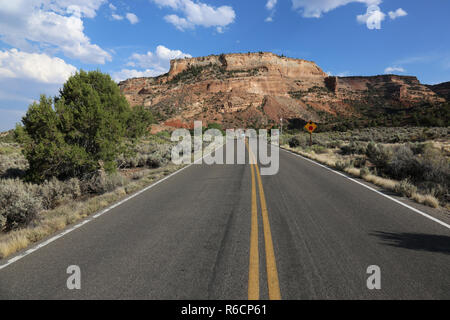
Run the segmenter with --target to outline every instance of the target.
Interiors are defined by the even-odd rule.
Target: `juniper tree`
[[[108,172],[115,171],[117,155],[124,151],[124,138],[136,138],[143,134],[152,117],[142,107],[133,112],[125,98],[121,93],[117,85],[109,76],[98,71],[86,72],[82,70],[70,77],[60,90],[59,95],[53,99],[45,96],[41,96],[39,103],[32,103],[22,121],[24,126],[16,128],[16,133],[24,146],[24,153],[30,164],[28,179],[37,182],[54,177],[65,179],[72,177],[81,177],[102,167]]]

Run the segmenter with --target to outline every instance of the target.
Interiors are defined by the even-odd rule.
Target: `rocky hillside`
[[[322,122],[326,120],[361,116],[373,106],[373,112],[379,112],[379,107],[404,110],[422,103],[436,104],[446,102],[444,98],[420,83],[415,77],[388,75],[369,77],[335,77],[329,76],[313,62],[304,60],[282,57],[271,53],[251,53],[245,54],[212,55],[206,57],[172,60],[169,73],[155,78],[137,78],[124,81],[118,84],[132,106],[141,105],[150,108],[161,122],[154,130],[178,127],[191,127],[193,120],[202,120],[205,124],[213,122],[221,122],[224,128],[249,127],[270,127],[278,124],[280,119]]]
[[[449,102],[450,100],[450,81],[448,82],[447,82],[435,85],[428,85],[427,87],[434,92],[440,96],[447,99]]]

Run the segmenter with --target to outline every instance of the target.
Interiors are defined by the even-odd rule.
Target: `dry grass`
[[[349,174],[356,177],[360,177],[360,174],[361,170],[357,168],[349,167],[350,168],[345,168],[345,170],[344,171]]]
[[[429,206],[433,208],[438,208],[439,206],[439,202],[434,196],[430,195],[424,195],[416,193],[413,193],[411,197],[411,199],[412,199],[419,203]]]
[[[327,165],[334,168],[336,164],[336,158],[331,153],[317,154],[313,152],[309,153],[304,151],[297,147],[296,148],[292,148],[287,145],[285,145],[281,147],[285,148],[283,149],[289,150],[296,153],[311,159]]]
[[[24,233],[14,232],[6,237],[0,241],[0,258],[3,258],[8,256],[22,249],[27,247],[30,243],[30,241]]]
[[[371,174],[367,174],[369,175],[364,176],[364,180],[386,189],[389,190],[394,191],[395,188],[398,183],[399,182],[391,179],[388,179],[384,178]]]
[[[392,179],[388,179],[384,178],[371,174],[366,174],[362,176],[359,168],[348,167],[343,170],[347,173],[353,176],[362,178],[366,181],[374,184],[387,190],[393,191],[395,192],[396,188],[400,182]],[[336,154],[328,153],[318,155],[314,153],[309,153],[304,151],[299,148],[292,148],[287,145],[283,145],[282,148],[286,149],[318,162],[326,165],[332,168],[336,169],[336,165],[337,161]],[[434,196],[429,194],[425,195],[414,192],[410,198],[418,203],[434,208],[439,208],[439,201]]]
[[[165,167],[152,170],[144,177],[114,191],[90,198],[82,202],[71,201],[52,210],[44,211],[39,214],[39,218],[31,225],[25,228],[12,231],[6,234],[0,234],[0,259],[4,258],[21,250],[36,242],[37,242],[67,227],[67,226],[77,222],[95,213],[139,190],[174,172],[182,167],[170,164]]]

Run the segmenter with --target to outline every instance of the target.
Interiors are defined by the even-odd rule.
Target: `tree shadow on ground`
[[[450,237],[441,235],[434,235],[415,233],[395,233],[376,231],[369,234],[379,238],[383,241],[382,244],[397,247],[420,251],[438,252],[439,253],[450,254]]]
[[[16,168],[8,168],[4,173],[0,174],[0,178],[3,179],[12,179],[19,178],[19,179],[24,177],[26,173],[26,171],[22,169]]]

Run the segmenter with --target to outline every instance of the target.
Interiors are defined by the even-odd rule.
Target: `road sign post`
[[[310,134],[310,146],[312,146],[312,133],[317,129],[317,125],[314,122],[310,121],[305,125],[304,129],[305,128]]]
[[[281,133],[281,138],[283,134],[283,118],[280,118]]]

